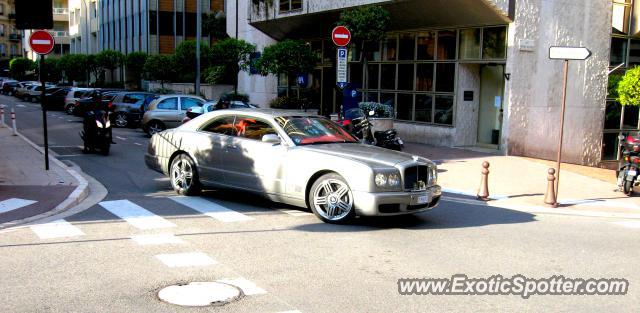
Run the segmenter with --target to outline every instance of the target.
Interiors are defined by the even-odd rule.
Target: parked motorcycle
[[[86,113],[83,123],[83,130],[80,135],[84,142],[84,146],[83,153],[90,153],[98,150],[105,156],[109,154],[112,138],[111,125],[108,111],[102,110],[93,110]]]
[[[622,158],[620,160],[617,173],[617,183],[619,190],[623,191],[627,196],[631,196],[633,193],[633,187],[639,184],[638,177],[640,166],[640,138],[629,135],[626,136],[621,134],[619,137],[620,141],[620,148],[622,152],[621,154]]]
[[[391,129],[383,131],[376,131],[372,133],[371,128],[372,128],[372,124],[367,115],[361,108],[353,108],[345,111],[344,118],[341,122],[342,125],[355,136],[360,139],[365,143],[389,149],[400,151],[403,149],[404,145],[403,141],[397,136],[397,132],[395,129]],[[370,111],[368,116],[373,116],[376,112]]]

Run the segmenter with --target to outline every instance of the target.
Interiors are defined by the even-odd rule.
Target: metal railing
[[[68,8],[53,8],[53,14],[67,14],[69,13]]]
[[[49,31],[50,34],[55,37],[67,37],[69,36],[69,32],[67,31],[57,31],[53,30],[55,31]]]

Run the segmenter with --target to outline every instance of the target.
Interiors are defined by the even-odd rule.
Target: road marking
[[[37,235],[42,239],[46,239],[66,237],[80,236],[84,234],[80,229],[74,226],[65,220],[61,219],[48,223],[31,226],[30,229]]]
[[[227,279],[221,279],[216,281],[218,282],[233,285],[241,289],[245,295],[251,295],[266,294],[267,291],[259,287],[254,283],[244,278],[240,277],[241,278]]]
[[[142,144],[136,142],[133,144],[140,146],[142,146]]]
[[[18,209],[32,204],[36,203],[37,201],[23,199],[17,198],[11,198],[6,200],[0,201],[0,213],[3,213]]]
[[[105,201],[98,203],[104,208],[127,222],[136,228],[144,230],[148,229],[163,228],[176,227],[176,225],[165,219],[148,211],[145,209],[128,200],[116,200],[114,201]]]
[[[172,234],[153,234],[151,235],[140,235],[132,236],[131,239],[140,245],[151,245],[172,244],[181,244],[185,242],[182,239]]]
[[[297,310],[289,310],[291,311],[287,311],[277,312],[280,313],[302,313],[301,311]]]
[[[156,255],[155,257],[165,264],[166,266],[174,268],[175,267],[205,266],[217,264],[217,261],[205,254],[201,252],[191,252],[189,253],[165,254]]]
[[[636,221],[623,221],[621,222],[613,222],[613,224],[614,224],[628,228],[631,228],[640,229],[640,222]]]
[[[309,216],[314,214],[307,212],[298,210],[288,209],[277,209],[280,211],[289,215],[296,217],[305,216]]]
[[[128,138],[118,137],[120,136],[115,136],[116,138],[121,140],[126,141],[127,139]]]
[[[226,208],[216,203],[201,198],[195,197],[175,196],[169,198],[179,203],[204,214],[222,222],[233,222],[253,220],[253,218],[238,212]]]
[[[26,107],[26,105],[20,104],[15,105],[18,107]]]

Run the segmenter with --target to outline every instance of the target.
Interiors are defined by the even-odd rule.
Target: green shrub
[[[250,99],[250,98],[248,94],[229,92],[228,92],[221,95],[220,100],[237,101],[246,102],[244,103],[249,103]]]
[[[381,118],[389,118],[393,117],[393,107],[391,106],[376,102],[361,102],[357,105],[368,115],[368,112],[373,110],[376,114],[372,117]]]
[[[308,107],[308,101],[305,99],[300,99],[284,96],[283,97],[279,97],[271,101],[269,105],[271,108],[280,109],[303,109]]]
[[[617,88],[618,96],[618,101],[624,106],[629,105],[636,106],[640,104],[640,67],[634,67],[626,72],[622,79],[619,83]]]

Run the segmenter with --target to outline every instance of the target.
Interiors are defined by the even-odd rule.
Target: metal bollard
[[[547,176],[548,184],[547,190],[546,192],[544,202],[548,205],[552,207],[557,207],[558,205],[555,192],[555,169],[549,167],[548,172],[548,178]]]
[[[482,168],[480,186],[478,190],[477,197],[480,200],[487,201],[489,198],[488,179],[489,169],[490,163],[486,161],[482,163],[483,170]]]
[[[17,136],[17,131],[15,117],[15,111],[13,107],[11,110],[11,118],[12,122],[13,134],[15,136]]]
[[[1,104],[0,105],[0,126],[5,126],[4,115],[4,108],[5,106]]]

